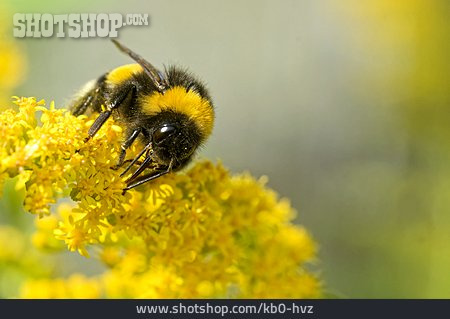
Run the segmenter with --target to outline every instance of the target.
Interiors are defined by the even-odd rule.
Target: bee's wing
[[[112,41],[120,50],[128,55],[140,65],[143,67],[144,71],[150,78],[158,90],[158,91],[163,92],[169,87],[169,83],[165,78],[162,72],[155,68],[151,63],[147,61],[139,55],[123,45],[116,40],[113,39]]]

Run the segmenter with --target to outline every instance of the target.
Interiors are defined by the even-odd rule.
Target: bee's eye
[[[159,144],[167,138],[175,133],[176,133],[177,130],[175,126],[169,125],[163,125],[154,131],[152,136],[153,140],[153,143],[158,144]]]

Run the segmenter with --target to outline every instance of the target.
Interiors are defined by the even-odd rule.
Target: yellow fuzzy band
[[[208,100],[202,97],[197,93],[192,91],[186,92],[186,88],[180,86],[176,86],[169,89],[164,93],[156,92],[149,96],[141,97],[142,111],[147,114],[154,115],[161,112],[161,111],[168,110],[185,114],[196,123],[198,127],[204,136],[208,136],[212,131],[214,120],[214,112],[212,106]]]
[[[142,67],[138,64],[128,64],[116,68],[108,73],[106,79],[110,84],[116,85],[121,83],[129,79],[134,74],[142,72]]]

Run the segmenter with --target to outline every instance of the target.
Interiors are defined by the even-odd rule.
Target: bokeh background
[[[16,87],[2,87],[1,95],[36,96],[63,106],[84,82],[130,60],[116,50],[107,39],[40,38],[11,39],[12,14],[16,12],[29,13],[149,13],[150,26],[124,27],[119,32],[119,39],[158,66],[171,63],[187,66],[207,82],[216,105],[217,119],[214,134],[199,156],[220,160],[234,172],[249,171],[255,176],[268,175],[270,184],[282,197],[288,197],[299,213],[298,220],[308,228],[320,245],[319,268],[329,296],[348,298],[450,298],[450,83],[449,78],[450,2],[443,0],[358,0],[208,1],[193,0],[147,1],[58,1],[2,0],[2,46],[12,42],[16,50],[12,57],[0,56],[7,61],[1,71]],[[0,203],[0,223],[32,229],[31,215],[10,213],[20,209],[19,194],[7,187]],[[82,257],[66,255],[64,263],[67,272],[83,268],[88,274],[97,272],[96,265],[85,261]],[[10,273],[0,288],[5,295],[13,277]]]

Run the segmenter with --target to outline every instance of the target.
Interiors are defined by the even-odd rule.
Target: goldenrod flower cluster
[[[25,189],[24,208],[38,217],[32,243],[45,251],[57,251],[66,248],[85,256],[92,255],[103,263],[106,270],[101,274],[89,277],[81,274],[73,274],[67,278],[48,278],[27,281],[22,287],[21,298],[167,298],[274,298],[279,297],[314,298],[320,296],[320,283],[317,277],[305,269],[305,264],[314,260],[317,247],[305,229],[292,223],[295,214],[288,201],[278,199],[277,194],[266,187],[264,179],[256,180],[247,174],[232,176],[222,165],[204,161],[198,162],[186,171],[167,175],[123,194],[124,183],[119,170],[112,169],[118,159],[122,130],[110,119],[93,139],[85,143],[84,139],[93,120],[84,116],[74,117],[66,109],[45,108],[44,102],[31,98],[15,98],[19,111],[7,110],[0,114],[0,181],[16,177],[16,187]]]

